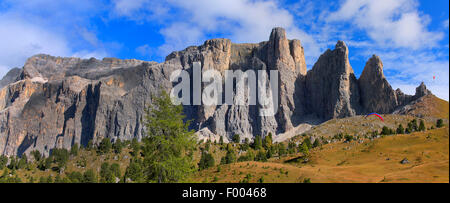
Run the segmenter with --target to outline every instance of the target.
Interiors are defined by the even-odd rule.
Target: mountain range
[[[200,139],[218,140],[221,136],[228,140],[235,134],[251,139],[258,134],[264,136],[271,133],[276,137],[289,133],[296,135],[302,131],[298,126],[311,126],[335,118],[350,117],[375,112],[381,114],[390,114],[396,112],[420,98],[432,94],[423,83],[417,87],[415,95],[406,95],[400,89],[394,90],[389,83],[383,73],[383,64],[379,56],[374,55],[368,60],[360,77],[356,78],[348,58],[349,53],[347,45],[342,41],[338,41],[334,49],[325,51],[310,70],[307,70],[302,43],[297,39],[288,40],[284,28],[274,28],[268,41],[251,44],[236,44],[227,39],[212,39],[199,46],[192,46],[180,51],[173,52],[167,56],[164,62],[160,63],[137,60],[122,60],[114,58],[94,59],[83,59],[71,57],[58,57],[42,54],[30,57],[22,68],[13,68],[0,81],[0,154],[11,156],[38,150],[47,155],[54,148],[69,148],[76,143],[86,145],[92,139],[96,144],[103,138],[128,140],[145,136],[143,121],[146,106],[151,105],[152,98],[158,95],[161,89],[168,91],[175,85],[169,80],[172,72],[179,69],[185,70],[192,74],[193,62],[201,62],[203,69],[211,68],[217,70],[223,74],[225,70],[278,70],[279,74],[278,100],[279,106],[275,116],[260,117],[258,106],[227,105],[211,106],[183,106],[187,120],[192,120],[190,128],[196,131]]]

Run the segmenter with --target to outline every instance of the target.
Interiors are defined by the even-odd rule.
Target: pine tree
[[[203,152],[199,163],[198,164],[199,170],[202,170],[208,168],[213,167],[215,163],[215,161],[212,155],[206,152]]]
[[[231,150],[227,150],[227,155],[226,153],[224,163],[227,164],[228,164],[236,162],[236,157],[235,153],[233,149],[229,149]]]
[[[224,143],[223,136],[220,136],[219,143],[219,145],[223,145]]]
[[[188,131],[189,122],[184,122],[183,107],[179,105],[172,104],[170,97],[164,90],[160,97],[156,98],[153,103],[154,105],[146,109],[145,124],[147,132],[147,136],[143,140],[144,145],[143,147],[145,174],[147,182],[179,182],[185,180],[195,169],[192,155],[193,151],[196,147],[196,141],[193,131]]]
[[[300,151],[304,156],[308,156],[309,154],[309,148],[307,144],[308,143],[303,142],[300,146],[302,147],[300,147]]]
[[[272,133],[269,133],[264,139],[262,144],[263,144],[264,149],[268,150],[269,149],[271,148],[273,140],[272,139]]]
[[[77,156],[79,151],[79,147],[78,143],[76,143],[71,147],[70,154],[70,155],[75,156]]]
[[[99,153],[101,154],[105,154],[110,152],[112,148],[111,138],[110,140],[110,138],[103,138],[99,145],[98,150]]]
[[[130,146],[132,150],[131,152],[132,156],[136,157],[139,154],[140,150],[140,145],[137,139],[138,138],[133,138],[131,142],[131,146]]]
[[[396,131],[397,134],[404,134],[405,132],[404,128],[403,128],[402,124],[399,124],[399,125]]]
[[[425,131],[426,128],[423,120],[420,120],[419,126],[418,129],[420,131]]]
[[[414,119],[410,122],[412,123],[412,128],[414,131],[418,131],[418,128],[417,121],[418,120]]]
[[[258,150],[262,148],[262,141],[261,136],[257,135],[258,136],[255,136],[253,144],[253,149]]]

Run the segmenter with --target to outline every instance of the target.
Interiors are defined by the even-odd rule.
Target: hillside
[[[399,135],[384,137],[371,142],[365,139],[363,143],[356,142],[328,144],[311,151],[311,159],[308,164],[292,162],[302,154],[286,156],[279,159],[273,159],[268,162],[243,162],[221,166],[221,172],[217,172],[217,167],[198,173],[197,182],[217,182],[237,182],[242,181],[250,174],[250,182],[258,182],[261,177],[267,182],[303,182],[306,178],[314,182],[445,182],[449,183],[449,135],[448,127],[432,130],[425,132],[419,132],[406,135]],[[409,160],[409,164],[399,163],[405,158]]]
[[[307,137],[318,138],[324,137],[331,141],[337,133],[355,135],[356,140],[349,142],[338,141],[312,149],[307,163],[302,163],[303,153],[292,154],[279,158],[273,158],[266,162],[242,162],[220,166],[221,169],[219,173],[217,167],[199,172],[195,182],[240,182],[245,181],[260,182],[262,176],[263,182],[302,182],[306,180],[313,182],[440,182],[449,183],[449,131],[448,124],[449,103],[432,95],[421,98],[408,108],[412,110],[407,115],[389,114],[383,115],[384,123],[378,117],[369,117],[359,116],[340,119],[333,119],[315,127],[301,135],[291,138],[293,142],[299,143]],[[413,119],[423,119],[427,130],[423,132],[414,132],[410,134],[400,134],[373,138],[369,133],[373,131],[379,131],[384,126],[395,129],[399,124],[405,126]],[[436,129],[436,120],[443,117],[445,127]],[[406,158],[409,163],[404,164],[399,163]],[[421,114],[421,118],[413,117]]]

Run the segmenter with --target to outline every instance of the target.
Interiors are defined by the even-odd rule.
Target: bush
[[[304,156],[308,156],[309,154],[309,149],[308,145],[304,142],[300,145],[300,150],[299,150]]]
[[[123,144],[121,140],[119,139],[118,139],[114,142],[113,147],[114,153],[119,154],[122,152]]]
[[[255,162],[256,161],[266,162],[267,160],[266,152],[263,150],[259,150],[255,158]]]
[[[84,177],[83,176],[80,172],[74,171],[74,172],[67,174],[67,175],[70,180],[70,182],[75,183],[82,183],[84,181]]]
[[[297,147],[296,143],[295,143],[291,141],[288,143],[288,154],[292,154],[296,153],[296,149]]]
[[[236,135],[233,135],[232,139],[234,143],[240,143],[240,135],[238,134],[234,134]]]
[[[312,146],[314,148],[319,147],[321,144],[318,138],[316,139],[315,140]]]
[[[344,137],[344,138],[346,142],[350,142],[355,138],[353,136],[346,134]]]
[[[134,182],[143,182],[144,177],[143,170],[142,161],[139,159],[132,159],[130,162],[130,163],[126,170],[124,177],[124,182],[125,182],[129,181],[126,179],[129,179]]]
[[[78,143],[76,143],[71,147],[70,154],[70,155],[75,156],[77,156],[79,151],[79,147]]]
[[[138,138],[133,138],[131,144],[131,146],[130,146],[132,150],[131,153],[131,155],[135,157],[139,154],[140,150],[140,145],[137,139]]]
[[[383,126],[381,133],[381,135],[389,135],[393,134],[391,129],[386,126]]]
[[[246,138],[245,137],[244,142],[241,146],[242,147],[240,147],[242,151],[247,151],[248,150],[250,146],[249,145],[249,140],[250,139]]]
[[[341,133],[339,133],[335,135],[334,134],[333,139],[340,140],[343,138],[343,134]]]
[[[308,137],[307,137],[303,140],[303,144],[304,142],[308,147],[310,150],[312,147],[312,143],[310,138]]]
[[[104,162],[101,166],[100,173],[101,180],[100,181],[104,183],[114,183],[114,175],[110,167],[108,162]]]
[[[226,155],[225,156],[224,164],[228,164],[236,162],[236,156],[234,150],[230,149],[231,150],[228,150]]]
[[[255,155],[253,151],[254,150],[248,150],[246,154],[239,157],[237,161],[239,162],[248,161],[254,161],[255,159]]]
[[[439,128],[440,128],[444,126],[443,121],[442,119],[438,119],[436,123],[436,127]]]
[[[278,143],[277,148],[278,154],[279,156],[283,156],[287,154],[287,151],[285,145],[282,143]]]
[[[52,162],[57,164],[58,168],[61,168],[65,166],[69,158],[69,151],[66,149],[62,149],[56,148],[51,151],[51,156],[49,157],[52,161]]]
[[[35,161],[37,162],[41,161],[42,157],[41,153],[38,151],[37,150],[33,150],[31,153]]]
[[[81,173],[77,171],[73,171],[72,173],[67,174],[68,179],[69,177],[70,182],[75,183],[82,183],[84,180],[83,174],[81,174]]]
[[[96,183],[97,181],[97,177],[95,173],[92,169],[89,169],[85,171],[83,175],[83,181],[81,182],[88,183]]]
[[[6,165],[8,161],[8,157],[7,157],[3,155],[1,155],[0,158],[0,170],[1,170],[6,167]]]

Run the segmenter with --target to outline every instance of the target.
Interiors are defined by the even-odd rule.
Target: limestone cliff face
[[[265,135],[270,132],[274,134],[291,129],[293,126],[291,119],[294,115],[294,112],[304,112],[299,110],[295,111],[296,108],[300,109],[304,107],[301,103],[303,96],[299,87],[298,76],[306,74],[306,66],[303,49],[299,40],[288,40],[284,29],[280,28],[273,28],[269,41],[256,44],[235,44],[227,39],[217,39],[209,40],[199,47],[189,47],[185,50],[171,53],[166,59],[166,64],[175,64],[180,66],[192,73],[193,62],[199,62],[203,65],[202,71],[210,69],[218,70],[222,73],[226,70],[279,70],[279,99],[279,108],[275,117],[260,117],[258,106],[227,105],[213,106],[186,106],[185,110],[190,118],[194,119],[193,128],[197,130],[208,127],[211,132],[216,134],[223,135],[229,138],[235,134],[239,134],[243,137],[251,138],[255,135]],[[302,95],[297,98],[293,98],[298,95]]]
[[[363,71],[358,81],[361,91],[361,102],[365,113],[377,112],[380,113],[388,113],[393,111],[398,105],[397,95],[388,82],[385,77],[383,73],[383,65],[379,57],[374,54],[367,62]]]
[[[1,87],[0,94],[0,154],[17,155],[37,150],[47,154],[55,147],[69,149],[75,142],[85,146],[91,139],[97,144],[103,137],[126,140],[145,137],[145,130],[142,125],[145,106],[151,105],[153,95],[157,96],[161,89],[168,91],[176,84],[169,81],[171,73],[176,70],[186,70],[190,75],[191,87],[194,79],[192,74],[194,62],[201,62],[203,71],[211,69],[217,70],[223,75],[226,70],[278,70],[278,112],[273,116],[258,116],[261,105],[238,105],[219,105],[215,106],[195,105],[185,105],[184,110],[188,120],[193,120],[190,127],[198,132],[199,138],[218,140],[221,135],[226,139],[238,133],[243,138],[252,138],[256,135],[280,134],[288,131],[302,123],[308,122],[308,118],[320,118],[322,122],[332,118],[351,116],[371,111],[381,111],[378,113],[388,113],[424,95],[431,94],[422,83],[417,89],[415,95],[405,95],[399,90],[393,91],[383,76],[381,60],[376,56],[369,60],[358,82],[348,61],[348,49],[344,42],[339,41],[334,50],[327,50],[319,59],[311,70],[307,72],[303,48],[299,40],[287,40],[284,28],[274,28],[268,41],[252,44],[235,44],[227,39],[212,39],[199,46],[191,46],[184,50],[171,53],[163,63],[148,62],[137,60],[122,60],[113,58],[95,59],[82,59],[70,57],[57,57],[40,54],[29,58],[22,69],[12,69],[0,82]]]
[[[307,104],[308,110],[315,113],[321,118],[326,119],[341,117],[353,116],[361,111],[359,100],[360,98],[358,85],[351,66],[348,59],[348,49],[346,45],[343,41],[338,41],[334,50],[328,50],[323,54],[319,58],[311,70],[307,73],[306,80]]]

